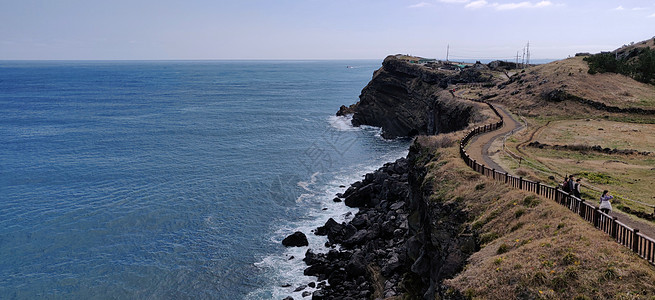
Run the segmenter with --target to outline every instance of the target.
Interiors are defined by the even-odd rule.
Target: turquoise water
[[[290,256],[301,257],[306,248],[284,249],[279,242],[286,235],[296,230],[308,231],[330,217],[346,218],[349,210],[331,201],[335,193],[368,171],[406,154],[408,140],[383,141],[376,128],[351,128],[345,118],[332,117],[340,105],[354,103],[380,61],[169,61],[165,62],[0,62],[0,299],[60,298],[118,298],[269,299],[292,294],[280,285],[307,283],[312,279],[302,276],[302,262]],[[312,247],[319,247],[324,241],[310,234]]]

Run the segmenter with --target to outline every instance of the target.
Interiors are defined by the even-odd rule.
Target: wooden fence
[[[493,180],[503,182],[510,185],[515,188],[533,192],[546,198],[555,201],[561,205],[565,206],[585,220],[609,235],[617,242],[627,247],[652,264],[655,264],[655,240],[639,232],[638,228],[631,228],[617,220],[617,218],[601,212],[598,207],[557,188],[528,180],[489,168],[483,164],[472,159],[465,151],[465,147],[475,135],[495,130],[503,126],[503,117],[492,104],[483,100],[473,100],[488,105],[500,119],[499,122],[478,127],[469,132],[460,143],[460,155],[467,165],[476,171]]]

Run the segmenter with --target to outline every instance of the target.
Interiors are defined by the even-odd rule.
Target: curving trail
[[[466,147],[466,151],[471,158],[491,168],[501,172],[507,172],[494,161],[489,156],[488,150],[495,140],[502,137],[513,130],[521,126],[521,123],[513,118],[511,114],[503,107],[497,104],[492,104],[497,110],[504,120],[503,127],[497,130],[479,134],[472,139]],[[618,221],[632,228],[639,228],[641,233],[651,237],[655,237],[655,225],[650,222],[631,216],[616,209],[609,215],[616,217]],[[531,141],[535,134],[549,124],[547,124],[531,134]],[[588,201],[598,204],[598,199],[588,199]],[[524,155],[523,151],[519,151]]]
[[[474,159],[479,162],[481,162],[489,167],[503,172],[507,172],[489,157],[488,151],[491,145],[496,139],[505,135],[515,129],[522,125],[516,120],[512,118],[511,114],[503,107],[498,104],[494,105],[503,118],[504,122],[503,127],[497,130],[481,134],[473,138],[467,147],[467,153]]]

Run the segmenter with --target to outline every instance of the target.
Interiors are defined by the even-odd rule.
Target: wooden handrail
[[[575,212],[588,222],[593,224],[597,228],[610,235],[615,241],[624,246],[629,248],[639,256],[645,259],[650,263],[655,265],[655,239],[645,235],[637,229],[633,229],[619,221],[615,218],[604,213],[600,212],[599,208],[557,188],[528,180],[489,168],[472,159],[464,149],[475,135],[496,130],[502,127],[504,123],[504,118],[492,104],[485,100],[473,99],[466,99],[473,101],[483,103],[489,106],[492,111],[501,119],[498,122],[477,127],[470,131],[460,142],[460,155],[466,164],[474,170],[479,173],[494,180],[498,178],[504,178],[504,182],[509,185],[523,190],[531,191],[548,199],[553,200]],[[603,222],[599,219],[604,216]],[[456,97],[453,92],[450,92]]]

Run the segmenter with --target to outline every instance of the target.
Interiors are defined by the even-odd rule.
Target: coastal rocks
[[[349,203],[358,205],[359,210],[349,222],[338,223],[332,218],[313,232],[318,235],[327,235],[329,246],[340,245],[329,249],[324,253],[310,249],[306,251],[304,261],[308,266],[304,271],[305,275],[316,276],[321,283],[313,293],[313,299],[370,299],[385,298],[430,299],[446,299],[447,290],[442,281],[460,272],[471,254],[480,249],[478,234],[467,225],[467,210],[457,201],[435,199],[433,195],[435,188],[427,177],[427,164],[438,159],[433,152],[415,143],[410,149],[409,156],[385,165],[373,173],[366,174],[363,180],[353,183],[342,196],[352,199]]]
[[[382,136],[386,138],[409,137],[421,134],[430,134],[445,133],[461,129],[466,126],[475,113],[473,106],[468,102],[450,99],[440,98],[435,95],[450,84],[461,83],[484,82],[490,80],[479,71],[473,68],[468,68],[458,73],[447,73],[423,67],[400,59],[395,56],[389,56],[384,61],[382,67],[374,73],[373,78],[362,91],[359,102],[349,107],[342,106],[337,115],[353,114],[352,122],[353,126],[367,125],[381,127],[383,131]]]
[[[282,242],[283,245],[287,247],[297,247],[308,246],[309,244],[306,235],[303,233],[298,231],[286,237]]]
[[[350,114],[354,114],[355,110],[354,111],[355,104],[353,104],[349,106],[342,105],[336,115],[339,116],[345,116]]]
[[[310,249],[306,252],[304,260],[309,267],[304,270],[305,275],[317,276],[319,280],[327,280],[329,284],[321,290],[325,299],[368,299],[376,292],[374,286],[382,285],[384,290],[380,291],[381,295],[392,297],[398,294],[397,287],[402,279],[400,274],[409,270],[410,264],[405,253],[405,243],[408,230],[407,223],[408,214],[405,210],[406,206],[405,201],[409,195],[408,177],[409,167],[406,159],[402,158],[393,163],[389,163],[375,172],[366,175],[363,181],[354,183],[344,194],[348,203],[361,209],[349,223],[339,223],[331,218],[322,226],[315,230],[316,235],[327,235],[330,244],[341,244],[341,250],[332,249],[325,253],[316,253]],[[370,279],[378,275],[373,274],[382,274],[387,280],[377,285]]]

